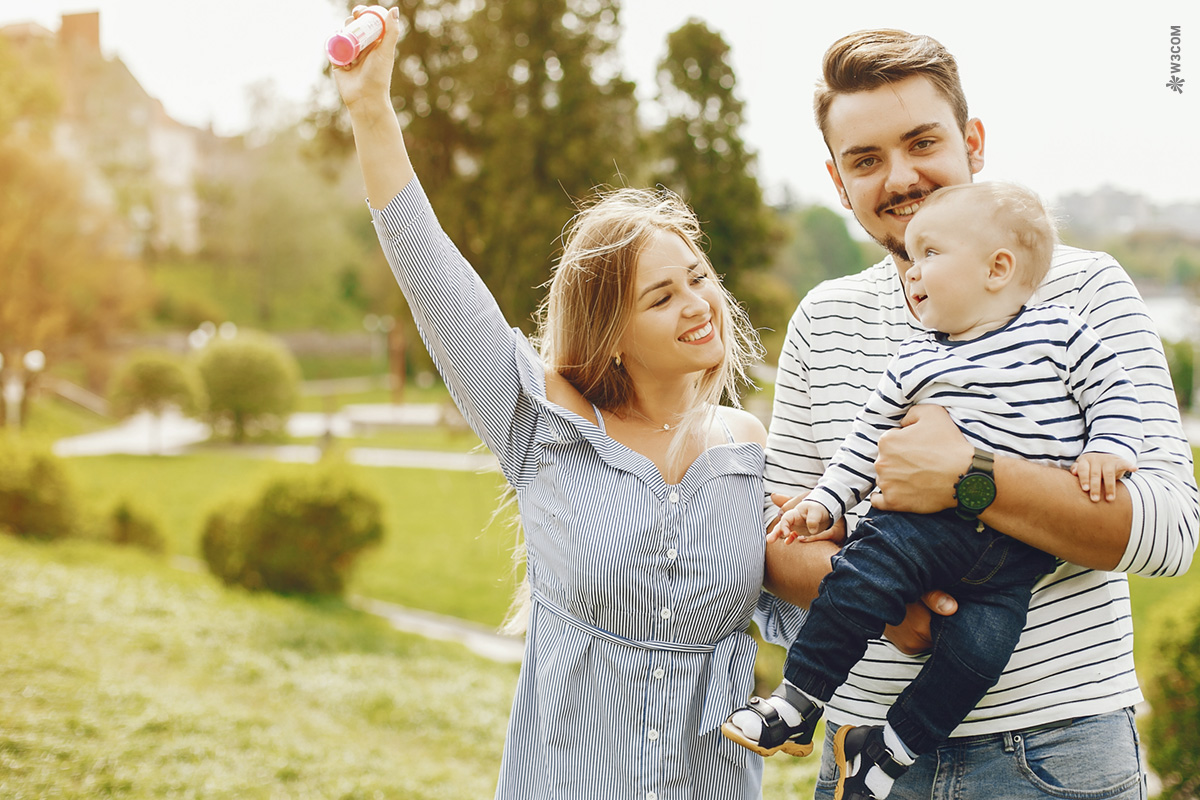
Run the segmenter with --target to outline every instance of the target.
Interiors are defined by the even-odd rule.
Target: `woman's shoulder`
[[[591,422],[598,424],[594,407],[575,386],[555,370],[547,368],[545,372],[546,392],[546,399],[555,404],[570,411]]]
[[[736,442],[755,442],[766,448],[767,430],[758,417],[745,410],[726,406],[718,406],[718,412]]]

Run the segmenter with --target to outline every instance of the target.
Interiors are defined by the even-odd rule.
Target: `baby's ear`
[[[1017,262],[1015,254],[1007,248],[1000,248],[993,253],[990,259],[988,282],[989,288],[1002,288],[1013,280],[1017,271]]]

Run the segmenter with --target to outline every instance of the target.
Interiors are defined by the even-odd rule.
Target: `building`
[[[79,167],[91,198],[110,207],[126,225],[125,237],[130,254],[136,256],[168,253],[195,254],[201,247],[200,204],[197,189],[207,155],[221,149],[219,138],[207,131],[180,124],[167,115],[161,102],[147,94],[120,58],[106,58],[100,48],[100,12],[64,14],[57,34],[31,22],[8,26],[0,31],[24,58],[47,59],[53,62],[62,98],[61,112],[53,134],[54,149]]]

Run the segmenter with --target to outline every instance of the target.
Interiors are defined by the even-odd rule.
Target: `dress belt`
[[[702,735],[715,731],[734,709],[749,697],[753,688],[753,670],[757,646],[749,635],[741,631],[734,631],[717,642],[710,644],[694,644],[648,640],[635,640],[612,633],[580,619],[552,600],[536,587],[530,590],[532,602],[573,628],[594,637],[617,645],[652,651],[664,651],[687,654],[712,654],[698,733]],[[739,748],[743,754],[750,752]]]
[[[552,600],[538,589],[531,589],[532,600],[570,626],[590,635],[615,644],[647,650],[659,650],[684,653],[710,653],[716,650],[718,644],[695,644],[659,641],[660,640],[636,640],[627,638],[598,627],[582,620]]]

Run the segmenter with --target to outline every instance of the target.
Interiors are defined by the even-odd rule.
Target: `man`
[[[985,524],[1059,557],[1060,567],[1035,587],[1024,632],[1004,675],[936,755],[924,756],[894,783],[892,798],[1040,798],[1061,796],[1061,789],[1107,798],[1144,798],[1145,786],[1131,710],[1141,697],[1133,667],[1127,574],[1176,575],[1187,570],[1196,547],[1199,511],[1190,451],[1181,426],[1161,344],[1129,277],[1110,256],[1059,246],[1050,273],[1031,301],[1069,305],[1116,351],[1138,390],[1147,428],[1138,471],[1121,483],[1113,503],[1092,503],[1070,473],[1001,454],[976,454],[943,410],[929,405],[915,408],[902,429],[882,435],[877,466],[879,492],[871,503],[881,509],[930,513],[960,506],[955,487],[964,476],[986,488],[977,518]],[[790,323],[780,360],[766,466],[768,488],[796,499],[814,486],[902,340],[921,330],[903,291],[903,276],[912,263],[903,246],[908,220],[926,195],[940,187],[968,182],[984,167],[984,127],[969,116],[954,58],[934,40],[891,29],[853,33],[830,46],[813,106],[831,156],[826,165],[843,204],[890,255],[862,273],[820,285],[804,299]],[[910,654],[929,646],[930,613],[915,606],[904,626],[887,631],[891,643],[876,639],[826,709],[828,736],[816,796],[831,797],[835,783],[831,738],[840,725],[882,725],[890,702],[921,666]],[[838,548],[826,541],[800,545],[768,545],[768,587],[781,598],[806,607]],[[795,623],[785,606],[766,606],[759,625],[770,639],[786,643]],[[865,502],[848,521],[851,531]]]

